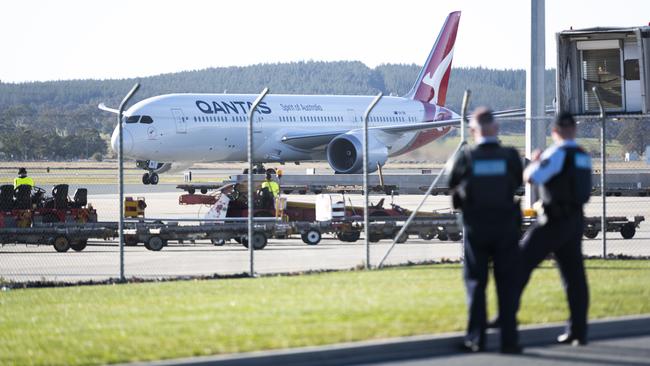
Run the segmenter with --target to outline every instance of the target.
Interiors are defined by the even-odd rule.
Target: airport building
[[[601,27],[577,30],[568,30],[557,33],[557,67],[556,96],[558,109],[580,115],[596,114],[600,111],[597,100],[592,90],[594,86],[598,87],[606,112],[613,115],[648,114],[650,107],[650,25],[640,27],[618,28]]]

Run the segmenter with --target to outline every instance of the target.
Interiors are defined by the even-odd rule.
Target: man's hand
[[[531,161],[539,161],[542,153],[543,152],[539,149],[537,149],[533,151],[531,155]]]

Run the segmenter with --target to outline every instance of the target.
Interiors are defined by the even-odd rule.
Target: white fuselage
[[[123,124],[124,134],[124,155],[135,159],[165,162],[200,162],[245,161],[247,157],[247,143],[248,111],[257,95],[229,94],[170,94],[149,98],[139,102],[126,111]],[[303,149],[283,142],[283,137],[295,133],[321,133],[331,131],[348,131],[361,129],[363,125],[362,117],[373,96],[270,95],[263,100],[254,116],[253,153],[255,162],[283,162],[317,160],[325,160],[326,145],[315,148]],[[428,105],[420,101],[399,97],[384,97],[370,114],[369,127],[407,124],[452,118],[458,115],[443,107]],[[372,130],[373,136],[387,147],[389,156],[399,155],[432,141],[448,132],[450,127],[442,127],[431,131],[418,131],[399,133],[387,133],[380,130]],[[117,131],[112,138],[113,149],[117,148]]]

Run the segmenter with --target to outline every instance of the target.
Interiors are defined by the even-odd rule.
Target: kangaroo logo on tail
[[[451,70],[451,65],[453,57],[453,52],[460,16],[460,12],[452,12],[448,16],[435,44],[415,84],[406,97],[426,103],[444,106],[446,100],[446,96]]]

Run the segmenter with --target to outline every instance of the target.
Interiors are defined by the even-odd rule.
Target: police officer
[[[27,176],[27,172],[25,168],[21,167],[18,171],[18,175],[19,176],[14,179],[14,189],[22,185],[29,185],[30,187],[34,187],[34,182],[32,178]]]
[[[548,253],[553,253],[559,266],[570,310],[570,317],[565,332],[557,338],[557,342],[576,345],[583,345],[587,343],[587,315],[589,299],[587,282],[585,274],[581,244],[584,223],[583,206],[590,198],[591,186],[591,161],[589,155],[575,142],[576,130],[576,122],[570,113],[562,113],[555,119],[552,129],[552,137],[555,143],[541,154],[537,151],[533,156],[532,162],[524,172],[524,180],[539,187],[542,211],[538,216],[538,220],[525,235],[521,242],[523,265],[523,274],[522,291],[526,285],[534,268],[547,257]]]
[[[497,138],[498,125],[489,109],[480,107],[474,113],[470,123],[470,130],[478,146],[459,154],[453,166],[449,184],[453,191],[453,206],[462,210],[465,229],[464,246],[464,274],[469,316],[466,335],[462,348],[468,351],[477,352],[485,349],[486,335],[486,301],[485,290],[488,279],[488,263],[492,258],[497,289],[499,314],[501,321],[501,353],[520,353],[515,316],[519,289],[517,279],[519,257],[518,242],[521,218],[521,211],[514,197],[515,192],[522,183],[522,164],[516,149],[501,146]]]

